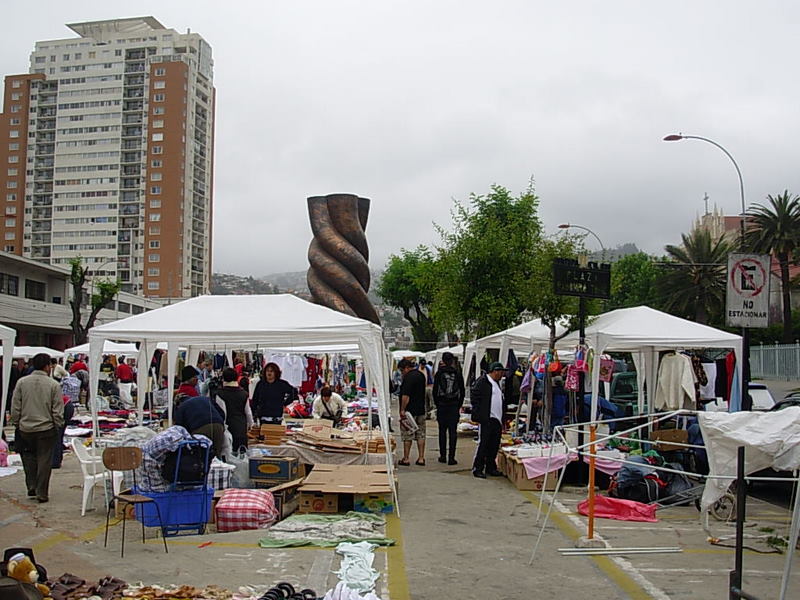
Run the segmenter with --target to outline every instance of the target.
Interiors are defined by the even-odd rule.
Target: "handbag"
[[[600,381],[605,382],[609,382],[611,381],[614,368],[614,362],[609,356],[603,355],[600,359],[600,372],[599,377]]]
[[[562,366],[559,360],[558,356],[557,351],[554,350],[552,354],[551,360],[548,365],[548,371],[551,373],[560,373]]]
[[[566,376],[564,382],[564,386],[567,391],[579,391],[579,376],[580,370],[574,365],[570,365],[567,367]]]

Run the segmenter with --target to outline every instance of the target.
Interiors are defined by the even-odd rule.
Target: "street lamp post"
[[[593,424],[589,428],[589,462],[588,485],[588,521],[587,536],[588,540],[594,540],[595,494],[595,476],[596,462],[595,458],[596,448],[595,444],[597,427]],[[579,344],[584,347],[585,343],[586,301],[585,296],[579,296]],[[602,241],[594,231],[584,226],[567,223],[558,224],[558,228],[563,230],[574,228],[583,230],[594,236],[602,249],[603,259],[605,259],[606,249]],[[584,406],[585,386],[584,373],[580,371],[578,394],[580,406]],[[590,421],[595,420],[597,409],[597,400],[592,393]],[[583,436],[579,433],[579,446],[583,446]],[[595,360],[601,360],[598,355]]]
[[[686,139],[693,139],[703,141],[711,144],[719,149],[728,157],[735,167],[739,182],[741,206],[740,233],[740,251],[745,252],[746,214],[746,208],[743,179],[740,168],[730,152],[720,144],[706,137],[693,135],[672,134],[664,137],[662,141],[680,141]],[[735,552],[735,565],[729,576],[729,584],[731,588],[741,589],[742,583],[743,551],[743,529],[745,494],[742,490],[737,505],[737,522]],[[749,331],[748,327],[742,327],[742,356],[741,406],[743,410],[750,410],[752,406],[749,396],[749,379],[750,375],[749,362]],[[744,460],[744,448],[739,448],[740,452],[739,457],[740,465]]]

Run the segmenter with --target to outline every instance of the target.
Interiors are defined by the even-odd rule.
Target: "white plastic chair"
[[[99,482],[104,485],[104,495],[105,493],[105,481],[111,479],[113,491],[115,495],[120,493],[123,477],[123,472],[114,472],[112,478],[112,473],[105,469],[102,461],[102,457],[91,454],[83,444],[81,439],[75,437],[72,441],[72,447],[79,461],[83,475],[83,486],[81,516],[85,515],[86,509],[90,502],[93,504],[94,500],[93,493],[95,484]]]

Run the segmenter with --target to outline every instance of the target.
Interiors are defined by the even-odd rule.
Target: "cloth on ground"
[[[379,600],[381,599],[372,592],[362,595],[356,591],[348,587],[345,583],[340,581],[335,587],[327,592],[322,600]]]
[[[655,504],[646,504],[634,501],[598,495],[595,498],[595,504],[594,515],[599,518],[605,518],[626,521],[658,522],[655,515],[657,507]],[[578,512],[583,515],[588,515],[588,499],[578,504]]]
[[[378,546],[368,542],[349,543],[345,541],[337,546],[335,552],[343,557],[340,569],[335,572],[341,581],[349,588],[359,592],[367,592],[372,591],[379,576],[379,572],[373,568],[374,556],[374,550]]]
[[[315,514],[293,515],[271,527],[267,536],[259,540],[259,546],[266,548],[289,547],[311,545],[323,547],[332,547],[344,542],[356,542],[365,541],[383,546],[395,544],[395,540],[385,537],[385,519],[383,515],[353,512],[352,511],[341,515],[329,515]]]

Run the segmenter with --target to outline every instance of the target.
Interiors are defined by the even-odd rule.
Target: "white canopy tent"
[[[425,353],[419,351],[407,350],[396,350],[391,352],[392,360],[398,361],[404,358],[410,357],[419,358],[425,358]]]
[[[639,394],[639,413],[643,408],[643,386],[645,379],[654,383],[649,388],[655,390],[658,367],[658,355],[659,351],[695,348],[730,348],[735,352],[737,373],[741,382],[742,348],[741,336],[733,334],[671,315],[646,306],[613,310],[598,316],[585,330],[586,344],[594,349],[596,356],[604,352],[632,352],[636,366]],[[592,378],[592,415],[596,414],[599,381],[600,361],[594,359]],[[572,332],[557,342],[557,348],[571,348],[578,344],[579,332]],[[652,411],[652,401],[648,407]]]
[[[138,354],[138,349],[135,343],[119,343],[108,340],[104,343],[102,354],[109,354],[129,356],[133,356]],[[90,343],[86,343],[63,350],[65,355],[70,355],[83,354],[88,355],[90,350]]]
[[[550,336],[550,328],[543,324],[540,319],[535,319],[476,340],[473,345],[468,344],[462,367],[465,381],[469,380],[472,358],[476,357],[476,371],[477,364],[488,349],[499,349],[499,362],[507,363],[508,349],[513,349],[517,355],[526,355],[549,344]],[[556,335],[560,335],[566,329],[559,324],[556,329]]]
[[[52,358],[62,358],[65,354],[60,351],[46,347],[36,346],[15,346],[13,350],[13,358],[22,358],[29,359],[38,354],[42,353],[47,354]]]
[[[387,466],[393,483],[393,464],[390,453],[389,426],[389,395],[388,366],[380,327],[368,321],[340,313],[290,295],[274,295],[226,296],[201,296],[124,319],[92,328],[89,333],[90,351],[90,398],[97,396],[99,366],[105,341],[110,339],[140,342],[140,357],[150,357],[159,342],[167,342],[169,381],[174,381],[178,348],[183,345],[191,356],[194,348],[224,347],[231,348],[265,347],[282,349],[342,346],[357,346],[364,362],[368,388],[377,390],[381,431],[387,450]],[[146,371],[140,368],[138,387],[145,390]],[[169,402],[169,422],[172,417],[172,402]]]
[[[16,331],[6,326],[0,325],[0,341],[3,349],[2,382],[1,390],[2,396],[0,399],[0,431],[3,428],[6,411],[9,381],[11,370],[11,365],[13,358],[14,343],[16,336]]]

